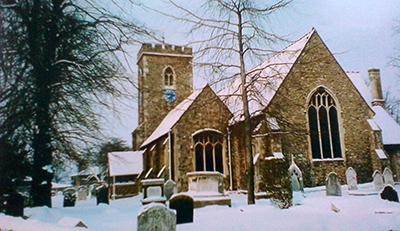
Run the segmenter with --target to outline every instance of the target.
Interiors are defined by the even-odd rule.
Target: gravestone
[[[394,202],[399,202],[399,200],[397,192],[393,186],[391,185],[386,185],[380,194],[380,195],[382,199]]]
[[[175,192],[176,190],[176,184],[173,180],[169,179],[171,180],[166,180],[168,181],[164,184],[163,188],[164,186],[164,194],[166,197],[168,201]]]
[[[5,211],[5,215],[8,215],[16,217],[23,217],[24,213],[24,200],[23,196],[17,193],[13,193],[7,198],[6,202]]]
[[[292,158],[292,163],[289,168],[289,172],[291,181],[292,192],[298,191],[302,191],[304,190],[302,173],[300,169],[295,163]]]
[[[178,194],[171,197],[169,205],[170,209],[175,209],[176,211],[177,224],[187,223],[191,223],[193,222],[194,202],[193,198],[191,196],[184,194]]]
[[[102,185],[98,183],[93,183],[95,184],[91,184],[89,187],[88,191],[90,194],[90,198],[96,197],[97,195],[97,188]]]
[[[63,207],[73,207],[75,206],[76,198],[76,193],[75,189],[72,188],[68,188],[63,191]]]
[[[87,200],[88,190],[86,186],[79,186],[77,190],[77,199],[78,201],[83,200]]]
[[[109,204],[109,195],[108,188],[105,186],[99,186],[96,191],[97,191],[96,193],[96,197],[97,205],[99,205],[101,203]]]
[[[88,228],[86,224],[82,221],[77,218],[71,217],[63,217],[63,218],[59,220],[58,224],[65,227],[73,228],[77,227]]]
[[[349,190],[356,190],[358,189],[357,184],[357,174],[355,170],[351,167],[349,167],[346,171],[345,176],[346,174],[346,178],[348,189]]]
[[[373,174],[373,181],[374,189],[378,191],[382,189],[383,188],[383,184],[384,184],[382,175],[378,170],[374,170],[376,171]]]
[[[395,183],[393,177],[392,171],[388,168],[386,167],[383,172],[383,176],[384,184],[387,184],[385,185],[389,184],[393,186],[394,186]]]
[[[137,216],[137,231],[147,231],[151,230],[158,231],[176,231],[176,216],[175,212],[167,208],[164,204],[157,203],[153,203],[143,207],[143,209]]]
[[[339,179],[336,173],[332,172],[328,174],[328,176],[325,181],[326,189],[326,195],[329,196],[340,196],[342,195],[341,190],[341,185],[339,181]]]
[[[164,194],[164,179],[162,178],[157,178],[153,179],[145,179],[141,181],[141,183],[143,194],[143,198],[141,201],[143,205],[149,204],[153,202],[160,203],[164,203],[165,205],[166,199],[166,198]]]
[[[162,187],[158,186],[151,186],[146,189],[147,191],[147,197],[161,197],[163,192],[162,189]]]

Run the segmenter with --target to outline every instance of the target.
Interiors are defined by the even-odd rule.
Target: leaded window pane
[[[321,159],[321,157],[320,152],[321,154],[320,147],[319,135],[318,128],[318,120],[317,113],[315,107],[310,107],[308,111],[309,121],[309,125],[311,140],[312,155],[313,159]]]
[[[331,107],[329,110],[329,115],[331,124],[331,128],[332,144],[333,148],[334,158],[341,158],[342,156],[341,152],[341,148],[338,123],[337,115],[337,111],[335,107]]]
[[[341,146],[340,137],[340,130],[337,110],[336,107],[337,104],[333,98],[324,88],[321,87],[311,96],[308,109],[308,114],[310,137],[312,156],[313,159],[319,159],[342,158]]]

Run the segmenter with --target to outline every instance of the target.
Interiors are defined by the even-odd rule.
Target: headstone
[[[168,201],[175,192],[176,190],[176,184],[173,180],[169,179],[171,180],[167,180],[167,181],[164,185],[164,193],[167,199]]]
[[[382,175],[378,170],[374,170],[376,171],[373,174],[373,181],[374,189],[378,191],[382,189],[383,188],[383,184],[384,184]]]
[[[96,191],[97,191],[96,193],[96,197],[97,205],[99,205],[101,203],[109,204],[109,195],[108,188],[104,186],[99,186]]]
[[[7,198],[6,203],[5,210],[5,214],[8,215],[16,217],[23,217],[24,213],[24,200],[23,196],[17,193],[13,193]]]
[[[68,188],[64,190],[63,195],[63,207],[73,207],[75,206],[76,198],[76,193],[75,189],[71,188]]]
[[[333,172],[332,172],[328,174],[328,176],[325,181],[326,189],[326,195],[329,196],[340,196],[342,195],[341,190],[341,185],[338,178],[337,174]]]
[[[143,194],[143,198],[141,201],[143,205],[148,204],[153,202],[160,203],[164,203],[166,202],[166,198],[164,195],[164,179],[162,178],[156,178],[154,179],[146,179],[141,181],[141,183]]]
[[[293,192],[301,191],[300,183],[297,176],[293,174],[292,173],[290,177],[291,181],[291,187]]]
[[[77,190],[77,199],[78,201],[83,200],[87,200],[88,190],[86,186],[79,186]]]
[[[357,184],[357,174],[355,170],[351,167],[349,167],[346,171],[345,176],[346,174],[346,178],[348,189],[349,190],[356,190],[358,189]]]
[[[175,212],[167,208],[164,204],[157,203],[153,203],[143,207],[143,210],[138,214],[137,219],[137,231],[147,231],[151,230],[158,231],[176,231],[176,216]]]
[[[82,221],[77,218],[69,217],[63,217],[63,218],[59,220],[58,224],[65,227],[73,228],[77,227],[88,228],[86,224]]]
[[[90,198],[96,197],[97,196],[96,192],[97,194],[97,188],[102,185],[98,183],[93,183],[95,184],[91,184],[89,187],[88,191],[90,194]]]
[[[292,163],[289,168],[289,172],[291,181],[292,192],[298,191],[302,191],[304,190],[302,173],[300,169],[295,163],[292,158]]]
[[[162,188],[159,186],[151,186],[147,188],[147,197],[161,197],[162,195]]]
[[[389,184],[393,186],[394,186],[395,182],[394,183],[393,175],[392,171],[388,168],[386,167],[383,172],[383,176],[384,184],[387,184],[385,185]]]
[[[398,194],[394,187],[391,185],[386,185],[380,194],[380,195],[382,199],[394,202],[399,202],[399,199]]]
[[[189,223],[193,222],[194,202],[193,198],[191,196],[184,194],[178,194],[173,196],[170,200],[170,204],[169,205],[170,209],[174,209],[176,210],[177,224],[188,223]]]

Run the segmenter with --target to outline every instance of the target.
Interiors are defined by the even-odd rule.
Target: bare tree
[[[32,179],[31,196],[34,206],[51,206],[51,181],[53,177],[53,157],[62,158],[83,159],[76,150],[78,144],[83,144],[100,137],[101,129],[97,119],[102,116],[98,112],[98,107],[107,107],[113,109],[114,101],[121,97],[130,96],[129,87],[134,85],[130,76],[126,75],[118,55],[124,56],[124,46],[137,42],[144,36],[152,36],[144,26],[113,12],[120,9],[112,0],[106,7],[96,1],[88,0],[83,1],[61,0],[44,1],[40,0],[24,0],[16,1],[10,0],[1,4],[2,57],[0,118],[1,140],[15,146],[10,155],[26,152],[23,156],[32,163]],[[14,148],[17,143],[20,148]]]
[[[400,123],[400,99],[394,95],[393,95],[391,91],[385,91],[384,94],[385,104],[385,108],[386,110],[399,125]]]
[[[284,40],[272,32],[268,28],[268,21],[270,15],[288,6],[291,0],[281,0],[271,4],[259,4],[251,0],[208,0],[197,10],[192,10],[177,3],[175,1],[169,0],[169,3],[180,12],[176,14],[167,13],[161,10],[151,9],[166,16],[185,23],[190,27],[188,34],[193,35],[192,42],[186,45],[194,46],[195,64],[204,68],[207,76],[213,76],[212,84],[217,84],[226,85],[227,82],[238,81],[237,89],[233,90],[233,94],[237,94],[240,105],[235,113],[244,124],[245,135],[245,150],[248,167],[247,176],[248,204],[255,204],[254,191],[254,171],[252,147],[252,135],[253,129],[251,118],[256,112],[251,110],[250,106],[257,97],[262,98],[261,92],[257,92],[254,86],[255,80],[261,78],[262,67],[249,70],[247,67],[257,61],[263,60],[268,57],[273,53],[272,44]]]

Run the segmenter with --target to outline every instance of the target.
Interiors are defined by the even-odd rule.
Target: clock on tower
[[[168,102],[174,102],[176,98],[176,94],[175,91],[171,90],[166,90],[164,93],[164,99]]]

